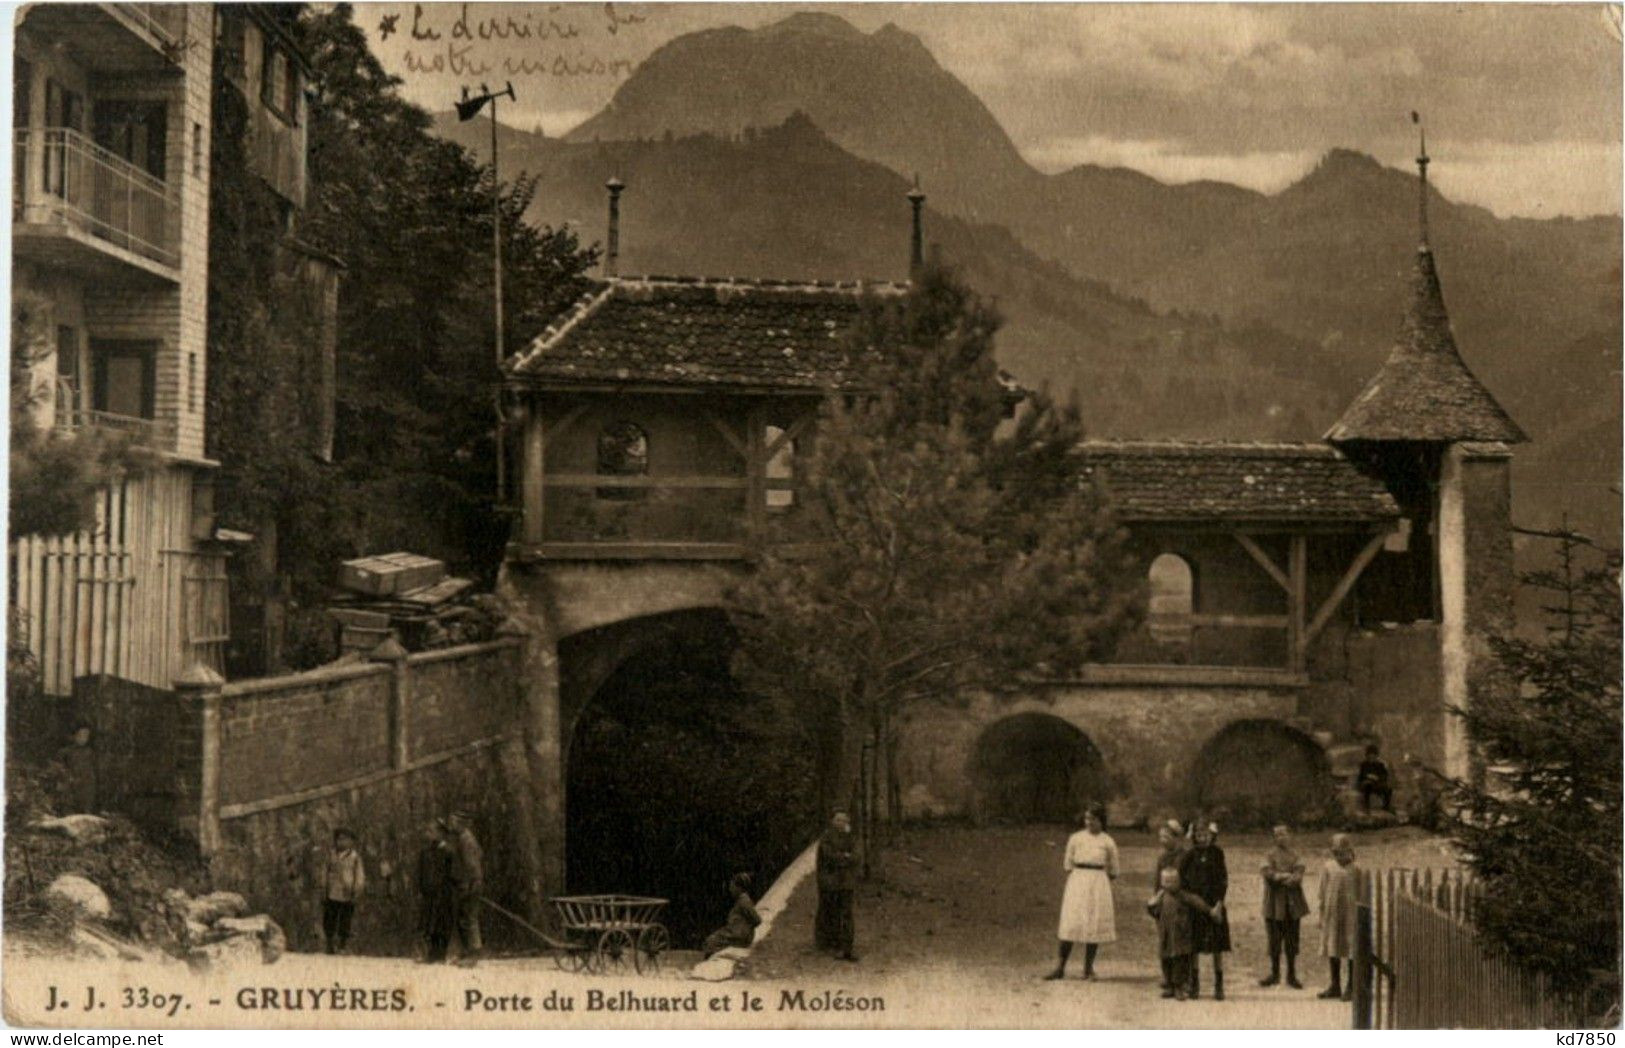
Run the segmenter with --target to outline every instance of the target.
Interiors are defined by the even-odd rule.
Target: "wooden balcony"
[[[125,435],[139,445],[161,451],[173,449],[176,438],[176,427],[172,421],[138,417],[97,410],[84,406],[84,395],[68,381],[57,380],[54,425],[57,429],[70,432],[92,430]]]
[[[179,198],[169,185],[71,129],[61,128],[16,130],[14,137],[13,217],[16,248],[21,256],[98,275],[112,268],[134,269],[167,281],[179,281]]]
[[[46,3],[29,6],[20,29],[48,37],[88,71],[100,74],[175,74],[181,71],[180,61],[188,42],[187,6],[181,4],[113,3]]]

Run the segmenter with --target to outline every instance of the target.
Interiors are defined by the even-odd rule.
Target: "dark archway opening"
[[[1324,750],[1308,736],[1275,720],[1249,720],[1231,724],[1208,741],[1197,758],[1195,782],[1196,800],[1202,811],[1225,825],[1240,828],[1264,828],[1278,822],[1298,823],[1317,822],[1328,816],[1333,804],[1333,783]]]
[[[669,898],[665,919],[677,947],[693,947],[722,922],[730,905],[725,883],[734,872],[751,872],[758,898],[817,829],[814,745],[801,717],[787,705],[744,693],[734,682],[728,668],[736,640],[723,612],[698,611],[652,620],[577,715],[567,751],[566,882],[570,894],[618,892]]]
[[[1072,823],[1085,804],[1106,801],[1105,765],[1098,750],[1083,732],[1058,717],[1037,713],[1023,713],[1004,718],[985,729],[976,744],[972,765],[979,817],[994,821]]]

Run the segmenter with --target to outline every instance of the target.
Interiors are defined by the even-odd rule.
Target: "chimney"
[[[619,238],[619,198],[625,187],[618,178],[612,177],[604,184],[609,193],[607,243],[603,267],[605,277],[614,279],[618,274]]]
[[[926,198],[920,188],[919,177],[916,172],[913,188],[906,194],[912,208],[912,224],[910,258],[910,272],[911,276],[923,266],[922,206]]]

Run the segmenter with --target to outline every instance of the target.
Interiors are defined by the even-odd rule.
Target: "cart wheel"
[[[597,943],[595,972],[601,974],[619,975],[635,968],[636,962],[636,942],[631,932],[623,928],[612,928],[603,932]]]
[[[669,932],[662,924],[654,923],[645,927],[639,935],[636,963],[638,971],[658,971],[660,967],[660,957],[670,946]]]

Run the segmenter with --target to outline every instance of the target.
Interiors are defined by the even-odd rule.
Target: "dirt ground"
[[[1221,837],[1232,882],[1228,901],[1234,951],[1225,958],[1227,1001],[1212,1002],[1209,962],[1203,959],[1201,1000],[1190,1003],[1160,999],[1155,925],[1145,911],[1157,846],[1153,836],[1137,831],[1115,832],[1124,871],[1115,886],[1118,942],[1102,947],[1093,984],[1081,981],[1081,959],[1075,955],[1065,981],[1045,982],[1040,978],[1054,965],[1055,927],[1064,877],[1060,860],[1068,831],[1059,826],[910,828],[886,854],[880,879],[857,893],[858,964],[829,959],[812,948],[811,935],[816,895],[811,879],[798,890],[767,939],[757,945],[748,966],[751,978],[778,981],[876,980],[1000,992],[1033,1009],[1024,1025],[1118,1027],[1279,1027],[1348,1028],[1351,1006],[1314,997],[1328,979],[1315,918],[1304,920],[1299,975],[1306,989],[1262,988],[1257,983],[1268,967],[1258,871],[1270,843],[1264,834]],[[1368,866],[1446,867],[1453,861],[1441,840],[1409,828],[1355,836],[1357,861]],[[1329,833],[1305,833],[1296,843],[1311,872],[1305,884],[1312,908],[1317,901],[1315,872],[1327,856]]]
[[[1152,921],[1144,912],[1156,842],[1144,833],[1116,832],[1125,868],[1116,888],[1119,941],[1102,949],[1096,982],[1081,982],[1077,958],[1067,981],[1041,981],[1053,961],[1055,923],[1063,879],[1059,861],[1066,834],[1059,826],[995,828],[941,827],[909,830],[888,853],[880,880],[860,892],[857,907],[859,963],[838,962],[813,951],[811,937],[816,890],[811,877],[800,886],[736,979],[700,983],[688,973],[698,955],[674,951],[656,973],[603,976],[559,972],[550,957],[533,955],[490,958],[475,969],[420,965],[404,958],[288,955],[275,964],[198,974],[177,963],[69,961],[31,953],[12,935],[4,949],[4,1015],[13,1024],[61,1027],[226,1027],[262,1025],[331,1028],[497,1027],[820,1028],[1349,1028],[1351,1006],[1314,998],[1325,979],[1314,922],[1304,922],[1304,991],[1257,986],[1265,960],[1256,871],[1267,845],[1263,835],[1222,837],[1232,878],[1231,907],[1235,952],[1228,957],[1227,1001],[1161,1001]],[[1440,841],[1410,829],[1355,837],[1360,860],[1370,866],[1444,867],[1451,859]],[[261,998],[284,999],[302,988],[338,988],[386,1010],[333,1010],[309,997],[269,1013]],[[1306,834],[1298,842],[1312,868],[1324,858],[1328,834]],[[70,990],[73,1003],[50,1012],[52,985]],[[682,1009],[647,1011],[662,998]],[[83,1005],[93,987],[98,1005]]]

